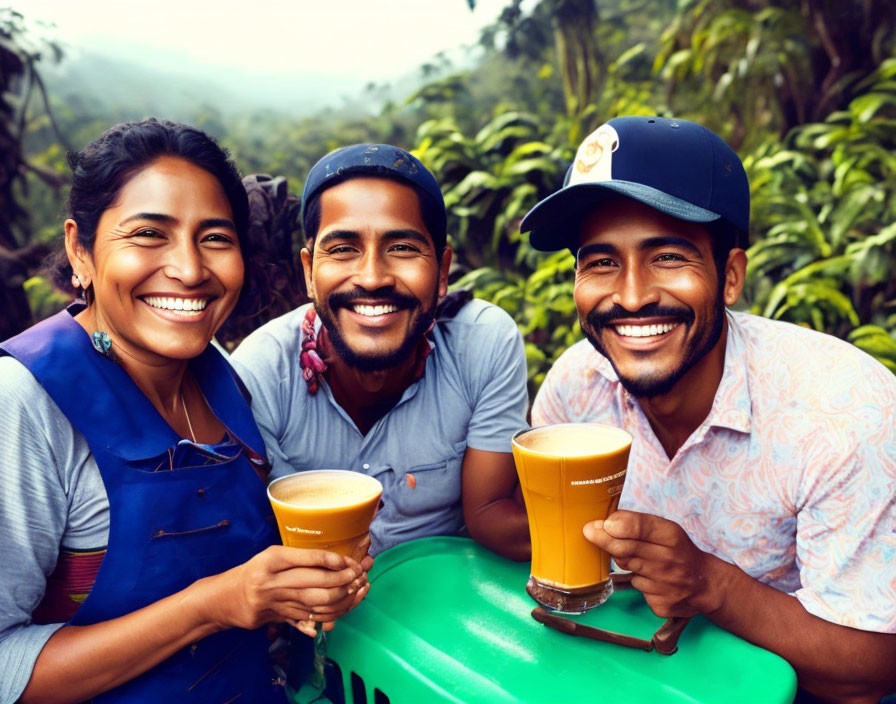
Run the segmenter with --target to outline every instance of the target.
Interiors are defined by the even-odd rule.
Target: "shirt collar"
[[[747,433],[751,432],[751,415],[752,405],[749,388],[748,363],[744,339],[735,317],[726,309],[728,325],[723,373],[709,414],[702,425],[706,427],[712,426],[728,428],[735,431]],[[618,376],[607,358],[598,353],[598,361],[595,368],[598,373],[610,382],[616,385],[621,383]]]
[[[726,315],[728,324],[724,364],[722,377],[714,398],[713,405],[704,425],[728,428],[732,430],[747,433],[751,431],[752,404],[749,387],[748,356],[742,332],[734,316],[726,309]]]

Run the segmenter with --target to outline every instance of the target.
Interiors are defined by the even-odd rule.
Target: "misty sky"
[[[32,21],[38,20],[57,25],[45,33],[62,44],[70,57],[82,51],[186,74],[212,75],[227,82],[232,89],[259,89],[262,82],[271,90],[315,87],[321,91],[358,92],[369,82],[386,83],[416,71],[438,52],[476,44],[481,28],[493,20],[508,0],[477,0],[476,10],[471,12],[466,0],[153,0],[149,3],[102,0],[14,0],[9,4]],[[461,60],[465,52],[454,53]]]

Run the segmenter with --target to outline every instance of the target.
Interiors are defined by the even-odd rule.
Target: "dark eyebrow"
[[[226,218],[209,218],[201,221],[199,226],[203,229],[222,227],[236,230],[235,224],[230,220]]]
[[[679,247],[687,250],[697,257],[702,258],[702,254],[697,246],[687,238],[672,236],[660,236],[648,238],[640,243],[639,249],[643,250],[667,247]]]
[[[427,247],[434,248],[434,245],[430,238],[418,231],[413,229],[403,229],[399,230],[392,230],[385,233],[383,239],[387,241],[392,241],[402,239],[412,240]]]
[[[639,251],[643,251],[665,247],[679,247],[687,250],[697,257],[702,258],[703,256],[698,247],[688,239],[675,236],[658,236],[648,238],[640,242],[638,246]],[[615,246],[604,243],[595,243],[581,247],[576,254],[576,261],[579,261],[582,257],[594,254],[602,254],[615,255],[620,252]]]
[[[610,244],[602,243],[595,243],[580,247],[576,254],[576,261],[579,261],[583,257],[592,254],[607,254],[611,255],[618,254],[618,249]]]
[[[317,247],[321,248],[335,240],[341,240],[356,241],[360,240],[360,235],[358,232],[349,230],[333,230],[318,238],[317,239]]]
[[[126,218],[118,224],[123,225],[136,220],[147,220],[166,223],[174,223],[178,220],[171,215],[156,213],[137,213]]]
[[[435,247],[430,239],[422,233],[413,229],[388,230],[383,236],[384,241],[391,241],[403,239],[412,240],[430,248]],[[347,241],[356,242],[362,238],[358,232],[350,230],[332,230],[319,238],[317,246],[322,248],[333,241]]]
[[[138,213],[124,219],[118,225],[123,225],[136,220],[146,220],[168,224],[174,224],[178,222],[177,218],[171,215],[158,213]],[[236,230],[234,223],[230,220],[226,218],[210,218],[200,221],[200,228],[205,229],[219,227],[225,227],[231,229]]]

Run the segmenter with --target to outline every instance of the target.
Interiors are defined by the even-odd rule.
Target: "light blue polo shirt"
[[[433,349],[427,358],[424,376],[406,389],[397,405],[364,436],[336,401],[325,381],[316,395],[309,394],[300,366],[301,328],[307,305],[269,322],[248,336],[230,358],[252,395],[252,409],[266,445],[274,478],[297,471],[327,468],[349,469],[376,477],[384,485],[383,506],[371,526],[372,556],[403,541],[421,537],[456,533],[464,524],[461,505],[461,467],[466,447],[493,452],[511,452],[510,436],[526,426],[527,401],[525,348],[516,324],[501,308],[474,298],[452,319],[439,320],[433,331]],[[414,489],[408,481],[407,474],[415,476]]]

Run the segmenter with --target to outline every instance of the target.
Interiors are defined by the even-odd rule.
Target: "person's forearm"
[[[828,622],[809,613],[795,597],[757,581],[735,566],[710,556],[712,566],[707,575],[724,596],[720,607],[706,614],[714,623],[759,646],[776,653],[788,661],[796,670],[800,686],[825,702],[876,702],[896,687],[894,668],[896,661],[896,635],[863,631]]]
[[[120,685],[147,671],[179,650],[221,629],[203,615],[202,605],[207,584],[206,580],[201,580],[184,590],[127,615],[106,622],[85,626],[66,626],[56,632],[47,642],[38,657],[29,682],[19,701],[23,704],[34,702],[48,703],[81,702]]]
[[[496,500],[476,509],[473,516],[466,517],[467,526],[471,536],[477,541],[502,556],[512,560],[523,561],[531,558],[531,547],[526,508],[510,497]]]

